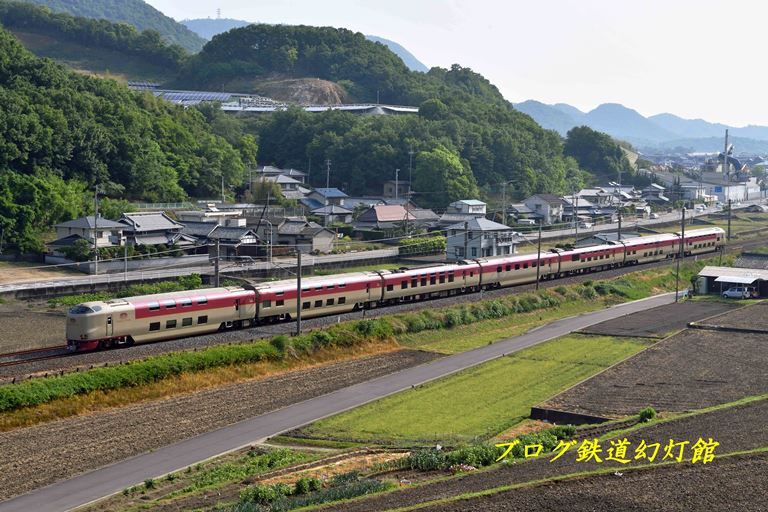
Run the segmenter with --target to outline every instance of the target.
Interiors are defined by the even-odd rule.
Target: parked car
[[[723,298],[729,298],[744,299],[751,298],[756,296],[756,290],[752,287],[748,287],[738,286],[736,287],[731,287],[722,294]]]
[[[581,221],[583,222],[579,222],[579,228],[587,229],[591,229],[593,226],[593,224],[589,222],[587,222]]]
[[[659,214],[654,212],[650,214],[650,219],[659,219],[660,217],[660,215]]]
[[[536,225],[536,224],[535,220],[531,219],[518,219],[517,222],[517,224],[524,225]]]

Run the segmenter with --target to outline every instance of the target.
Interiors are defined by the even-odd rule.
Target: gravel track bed
[[[303,370],[166,399],[153,401],[15,430],[0,435],[0,501],[54,482],[249,418],[352,385],[436,359],[440,355],[414,350],[400,350],[395,352]]]
[[[488,496],[422,508],[423,512],[445,512],[479,510],[490,512],[501,511],[514,511],[613,512],[622,511],[645,512],[694,511],[733,512],[765,511],[765,490],[768,485],[768,454],[762,453],[717,460],[705,465],[691,465],[664,467],[625,472],[621,475],[609,474],[541,484],[530,488],[507,491]]]
[[[223,332],[156,343],[139,345],[127,348],[70,355],[64,358],[39,361],[0,368],[0,382],[23,378],[36,374],[54,373],[99,365],[142,359],[157,355],[230,343],[246,342],[258,338],[271,337],[280,334],[290,334],[295,331],[295,322],[288,322],[235,331]],[[402,304],[379,309],[366,310],[365,318],[374,318],[386,315],[445,307],[512,295],[534,290],[535,284],[524,285],[444,298]],[[564,278],[540,283],[540,287],[547,288],[578,283],[586,280],[607,279],[621,276],[629,272],[671,265],[667,261],[639,266],[614,269]],[[339,322],[364,318],[362,311],[345,314],[302,320],[303,330],[319,329]]]
[[[349,512],[369,512],[407,506],[470,492],[476,492],[501,486],[526,482],[562,475],[614,466],[618,469],[632,466],[604,460],[602,464],[575,462],[575,450],[572,449],[555,462],[550,462],[551,455],[510,465],[498,465],[490,470],[469,474],[465,476],[405,489],[401,491],[372,497],[366,500],[348,503],[325,509]],[[665,443],[672,439],[676,441],[690,441],[692,445],[699,437],[712,438],[721,443],[715,452],[717,462],[717,455],[768,446],[768,431],[764,427],[765,419],[768,415],[768,400],[761,400],[756,402],[655,424],[619,437],[626,437],[630,442],[629,454],[634,455],[634,449],[640,441]],[[688,462],[672,466],[671,473],[680,472],[692,467]],[[601,441],[603,459],[606,448],[610,446],[607,441]],[[469,507],[461,510],[486,510],[481,507]],[[517,503],[517,499],[507,496],[508,503]],[[663,455],[662,448],[655,462],[660,462]],[[690,458],[690,451],[686,451],[686,458]],[[625,492],[630,493],[631,488],[624,488]],[[542,510],[551,510],[545,506]],[[519,490],[510,493],[524,492]]]
[[[765,348],[765,335],[689,329],[656,344],[626,360],[542,403],[538,407],[605,417],[617,417],[633,414],[650,405],[659,411],[683,412],[734,401],[746,396],[754,396],[768,393],[768,352]]]

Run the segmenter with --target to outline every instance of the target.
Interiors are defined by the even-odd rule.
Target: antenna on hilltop
[[[217,18],[217,19],[221,19],[221,8],[217,8],[216,12]]]

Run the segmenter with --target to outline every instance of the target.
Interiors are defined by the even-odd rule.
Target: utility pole
[[[216,240],[216,250],[215,265],[214,269],[215,275],[214,281],[215,287],[219,287],[220,285],[220,240],[218,237]]]
[[[222,174],[221,181],[221,201],[223,205],[225,201],[224,180],[224,176]]]
[[[723,176],[726,181],[726,198],[730,206],[730,166],[728,162],[728,129],[726,129],[725,134],[725,140],[723,156]],[[728,239],[730,239],[730,235],[729,233]],[[730,219],[730,212],[729,214],[729,221]]]
[[[539,222],[538,238],[537,261],[537,278],[535,288],[537,291],[539,288],[540,274],[541,254],[541,250],[542,228],[542,222]]]
[[[502,198],[502,224],[506,225],[506,193],[507,183],[506,180],[503,184],[502,193],[503,191]]]
[[[685,215],[686,209],[683,207],[681,211],[682,215],[681,220],[681,230],[680,249],[677,260],[676,265],[676,279],[675,298],[675,302],[678,302],[679,298],[679,280],[680,264],[680,260],[684,258],[685,254]]]
[[[619,207],[618,214],[618,227],[617,238],[617,242],[620,242],[621,240],[622,217],[621,207]]]
[[[395,199],[397,200],[399,197],[399,175],[400,169],[398,168],[399,169],[395,169]]]
[[[408,195],[408,199],[410,202],[411,197],[412,177],[412,161],[414,153],[412,147],[409,147],[409,152],[408,150],[409,158],[409,174]]]
[[[128,250],[127,241],[124,245],[124,282],[126,282],[127,284],[128,278],[127,274],[128,270],[128,253],[127,248]]]
[[[464,258],[468,258],[469,257],[468,252],[468,223],[466,220],[464,223]]]
[[[578,226],[579,222],[578,213],[578,200],[579,196],[577,194],[575,197],[575,229],[575,239],[574,246],[575,248],[577,241],[578,243]]]
[[[329,204],[328,196],[330,169],[331,163],[330,159],[326,159],[326,185],[325,198],[326,214],[324,218],[324,227],[327,227],[328,223],[328,217],[329,217],[328,213],[327,208]]]
[[[296,336],[299,336],[301,333],[302,319],[301,321],[302,301],[302,286],[301,282],[302,276],[302,270],[301,253],[300,248],[301,247],[297,246],[297,296],[296,317],[297,321],[296,330]]]
[[[98,260],[99,256],[98,249],[98,222],[99,212],[98,193],[99,189],[98,184],[95,186],[94,199],[95,210],[94,219],[94,274],[98,274]]]
[[[731,236],[731,232],[732,210],[732,201],[729,197],[727,205],[728,209],[727,226],[727,233],[726,240],[730,242]]]

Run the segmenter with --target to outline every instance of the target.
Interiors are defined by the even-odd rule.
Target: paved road
[[[502,356],[604,321],[674,302],[674,293],[659,296],[616,306],[603,310],[557,321],[521,335],[467,352],[446,357],[436,361],[342,389],[335,392],[299,403],[192,438],[38,490],[0,504],[0,512],[23,511],[35,511],[39,512],[68,510],[118,492],[151,478],[156,478],[218,455],[240,448],[261,440],[409,388],[497,358]]]

